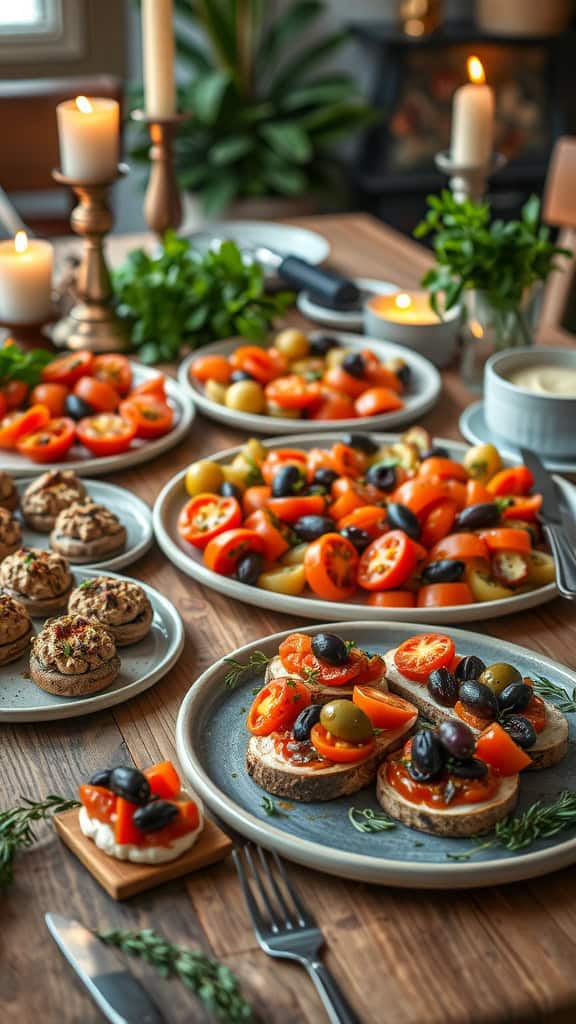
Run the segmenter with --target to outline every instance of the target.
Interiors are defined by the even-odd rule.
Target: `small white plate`
[[[166,377],[166,393],[175,411],[175,423],[170,432],[154,440],[134,440],[129,451],[116,455],[96,457],[80,444],[75,444],[63,461],[43,465],[37,464],[15,452],[4,450],[0,451],[0,469],[16,477],[37,475],[49,469],[72,469],[80,476],[98,476],[123,470],[130,467],[150,461],[174,447],[188,434],[189,428],[195,414],[195,409],[190,399],[188,390],[184,389],[173,379]],[[158,375],[159,371],[132,361],[131,365],[135,384],[139,384]]]
[[[318,233],[304,228],[264,221],[232,220],[217,222],[206,228],[190,234],[184,233],[194,247],[201,251],[207,251],[215,239],[235,241],[239,247],[253,248],[260,245],[268,248],[282,256],[294,255],[314,265],[322,264],[330,255],[330,246],[327,240]],[[268,285],[280,285],[289,288],[275,273],[264,268],[265,279]]]
[[[324,326],[345,330],[363,330],[363,306],[366,297],[361,295],[360,308],[350,311],[337,310],[319,304],[314,299],[309,291],[300,291],[297,298],[297,307],[301,314],[311,320]],[[354,283],[361,292],[371,295],[391,294],[399,290],[401,286],[388,281],[369,278],[355,278]]]
[[[147,594],[154,612],[150,633],[139,643],[118,649],[122,667],[119,676],[106,690],[91,696],[72,698],[64,698],[49,694],[38,687],[27,677],[28,661],[27,652],[18,660],[0,668],[0,722],[37,722],[77,717],[123,703],[157,683],[178,661],[184,645],[184,632],[180,615],[170,601],[158,591],[147,584],[137,581]],[[97,571],[77,568],[74,573],[77,585],[84,580],[99,575]],[[37,619],[34,624],[37,631],[41,624]]]
[[[361,430],[366,431],[400,426],[416,420],[430,410],[436,403],[442,388],[442,382],[439,372],[428,359],[400,345],[345,332],[333,332],[333,336],[344,346],[355,352],[369,347],[382,361],[395,356],[402,357],[411,369],[410,387],[402,397],[405,404],[402,409],[372,417],[326,421],[325,429]],[[290,431],[317,433],[320,427],[318,420],[292,419],[245,413],[230,409],[211,400],[206,396],[202,388],[191,379],[190,368],[194,360],[200,355],[218,354],[229,355],[242,343],[241,339],[235,338],[213,343],[189,355],[179,367],[178,382],[205,415],[212,419],[243,431],[268,434],[285,434]]]
[[[493,443],[503,456],[515,462],[521,461],[520,451],[505,439],[491,432],[486,423],[484,412],[484,401],[480,400],[467,407],[461,415],[459,421],[459,429],[463,436],[472,444]],[[576,457],[563,459],[548,457],[541,455],[541,461],[549,471],[565,474],[576,474]]]
[[[126,567],[141,557],[151,546],[153,542],[152,516],[149,506],[135,494],[125,488],[95,480],[87,480],[85,486],[88,496],[96,502],[105,506],[115,513],[128,533],[125,546],[119,553],[93,563],[81,563],[82,568],[97,570],[102,573]],[[50,550],[49,534],[38,532],[27,526],[21,514],[23,546]],[[17,490],[21,496],[35,477],[18,479],[16,483]],[[73,559],[67,558],[74,565]]]

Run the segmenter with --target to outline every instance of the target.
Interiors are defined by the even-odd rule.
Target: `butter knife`
[[[164,1024],[164,1019],[142,986],[124,966],[112,949],[99,940],[95,934],[80,923],[55,913],[45,913],[45,922],[55,942],[86,988],[94,1001],[111,1024]]]
[[[538,456],[529,449],[521,448],[521,452],[524,463],[531,472],[534,478],[536,490],[542,494],[543,500],[539,515],[547,539],[555,561],[557,587],[561,595],[572,600],[576,599],[576,551],[566,531],[567,514],[564,498],[550,473],[546,470]]]

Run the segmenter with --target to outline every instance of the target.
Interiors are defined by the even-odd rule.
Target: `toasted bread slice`
[[[544,729],[538,734],[534,746],[526,750],[533,762],[528,770],[547,768],[561,761],[566,756],[568,745],[568,723],[566,717],[549,702],[546,701],[547,723]],[[413,703],[423,715],[435,724],[451,719],[458,719],[459,717],[453,708],[442,706],[431,697],[426,686],[408,679],[398,671],[394,662],[394,649],[385,654],[386,676],[390,690]],[[475,733],[479,734],[478,730],[472,729]]]
[[[378,768],[376,783],[376,793],[379,804],[389,815],[408,827],[432,834],[450,837],[470,837],[490,830],[513,810],[517,801],[519,789],[519,775],[502,778],[499,783],[498,791],[492,799],[483,803],[473,803],[439,809],[413,803],[406,799],[386,780],[386,763]]]
[[[287,672],[287,671],[278,655],[267,664],[265,679],[266,684],[277,678],[288,675],[304,683],[310,690],[313,702],[321,704],[326,703],[337,698],[352,698],[353,684],[349,686],[324,686],[313,680]],[[384,663],[381,678],[370,685],[386,691],[388,690],[385,674]]]

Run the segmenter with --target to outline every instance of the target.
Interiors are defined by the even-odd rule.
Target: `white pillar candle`
[[[174,70],[174,51],[173,6],[172,0],[142,0],[142,21],[144,72],[145,108],[147,116],[160,118],[172,116],[176,110],[176,100]]]
[[[61,169],[62,173],[74,181],[89,183],[102,183],[113,180],[117,173],[119,157],[119,105],[116,100],[105,98],[89,98],[80,96],[73,100],[66,101],[57,105],[57,114]]]
[[[53,247],[49,242],[35,239],[29,241],[24,231],[19,231],[13,240],[0,242],[0,323],[40,323],[46,320],[50,314],[51,302],[53,258]]]
[[[493,146],[494,112],[494,94],[492,88],[486,84],[483,66],[477,57],[470,57],[468,61],[468,70],[470,82],[456,90],[453,100],[452,115],[451,158],[454,164],[465,167],[477,167],[486,166],[489,162]]]

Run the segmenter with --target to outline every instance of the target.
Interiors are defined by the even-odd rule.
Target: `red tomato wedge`
[[[56,419],[52,419],[41,429],[31,434],[27,434],[17,445],[19,453],[37,463],[47,463],[59,461],[64,458],[74,443],[76,432],[74,421],[64,416]]]
[[[497,771],[501,776],[509,776],[517,774],[532,763],[530,755],[517,745],[499,723],[494,722],[486,729],[481,734],[477,741],[475,755],[480,759]]]
[[[404,641],[396,650],[394,654],[394,661],[398,671],[411,680],[422,683],[426,682],[430,673],[436,669],[449,666],[455,654],[455,645],[451,638],[444,634],[432,633],[430,634],[418,634]]]
[[[145,771],[144,773],[149,782],[152,793],[162,799],[172,800],[178,796],[181,790],[181,781],[177,771],[171,761],[165,761],[156,764]]]
[[[432,508],[447,497],[445,485],[430,481],[408,480],[397,488],[393,493],[391,500],[409,507],[419,518],[424,519]]]
[[[104,787],[87,784],[79,786],[79,792],[80,800],[90,817],[107,824],[111,824],[113,815],[116,809],[116,795]]]
[[[325,600],[338,601],[345,601],[352,596],[356,588],[358,563],[358,555],[352,543],[336,533],[327,533],[311,543],[306,552],[304,564],[307,583],[313,591]]]
[[[527,554],[531,551],[531,537],[527,530],[507,527],[500,528],[482,530],[478,532],[490,551],[499,551],[503,550],[519,552]]]
[[[282,732],[290,729],[301,711],[311,703],[311,693],[307,686],[297,680],[288,677],[277,679],[263,688],[256,696],[250,709],[247,720],[247,729],[255,736],[266,736],[273,732]]]
[[[479,558],[485,560],[489,557],[488,549],[485,540],[473,533],[463,533],[447,535],[435,545],[430,552],[430,561],[433,562],[444,559],[466,560]]]
[[[138,805],[128,801],[121,797],[117,797],[116,804],[115,842],[122,845],[127,844],[142,845],[143,834],[133,822],[133,818],[134,812],[138,809]]]
[[[222,575],[232,575],[240,558],[249,553],[264,554],[265,548],[264,540],[256,531],[239,527],[227,530],[214,537],[209,542],[204,550],[204,560],[207,567],[213,571]]]
[[[502,514],[504,519],[519,519],[523,520],[534,521],[537,517],[541,507],[543,498],[541,494],[534,494],[526,496],[509,496],[507,499],[508,503]]]
[[[370,387],[357,397],[354,403],[355,411],[359,417],[368,417],[375,416],[394,411],[403,408],[404,403],[397,393],[387,387]]]
[[[416,549],[411,539],[402,530],[392,530],[372,542],[361,555],[358,571],[358,585],[369,591],[392,590],[398,588],[406,581],[415,569],[417,561]]]
[[[537,733],[541,732],[546,727],[547,717],[546,706],[545,702],[541,697],[534,695],[527,706],[522,713],[532,724]],[[526,682],[532,685],[530,680],[523,680]]]
[[[91,373],[95,358],[93,352],[83,350],[58,357],[48,364],[42,371],[42,381],[48,383],[55,383],[62,384],[69,388],[81,377]]]
[[[202,383],[212,380],[225,385],[229,383],[232,372],[232,367],[228,359],[222,355],[210,355],[200,356],[193,361],[190,372],[192,376]]]
[[[525,495],[530,491],[534,484],[534,479],[532,474],[526,466],[521,465],[516,467],[501,470],[492,477],[486,485],[488,492],[494,497],[501,497]]]
[[[64,415],[66,400],[69,390],[66,386],[59,384],[40,383],[32,391],[30,397],[30,404],[41,404],[47,406],[52,417],[56,418]],[[0,412],[3,416],[5,410],[0,408]]]
[[[264,485],[255,485],[247,488],[242,496],[242,507],[245,516],[250,516],[256,511],[266,508],[272,492],[270,486]]]
[[[178,530],[182,538],[201,550],[215,537],[226,530],[230,530],[240,525],[242,521],[242,513],[240,505],[235,497],[224,497],[209,493],[198,495],[190,499],[183,507],[178,518]]]
[[[321,387],[317,381],[308,381],[302,376],[295,374],[279,377],[267,384],[265,390],[266,400],[286,410],[302,410],[312,407],[321,400]]]
[[[429,584],[421,587],[418,592],[417,607],[446,607],[463,605],[474,603],[474,595],[466,582],[452,582],[450,583],[443,583]]]
[[[352,419],[356,417],[356,413],[351,398],[338,390],[321,386],[321,396],[319,405],[312,410],[311,415],[312,419],[320,421],[329,421],[341,419]]]
[[[82,376],[75,384],[73,388],[73,394],[87,404],[95,412],[113,412],[117,410],[120,402],[120,396],[113,386],[108,382],[92,376]]]
[[[302,471],[303,476],[306,475],[308,456],[306,452],[300,449],[292,448],[285,448],[283,449],[270,451],[266,456],[260,468],[262,476],[266,484],[271,485],[275,475],[280,469],[287,465],[294,465]]]
[[[257,510],[245,519],[244,526],[249,529],[253,530],[261,536],[265,545],[265,556],[267,560],[272,562],[276,561],[289,549],[290,545],[281,531],[275,524],[272,519],[268,510],[263,508]]]
[[[137,438],[151,439],[162,436],[171,430],[174,422],[174,410],[169,404],[153,394],[134,393],[120,404],[120,413],[124,418],[134,420]]]
[[[325,501],[323,495],[305,495],[301,496],[273,498],[268,500],[267,505],[268,509],[279,519],[285,522],[290,523],[294,522],[302,516],[307,515],[319,515],[323,514],[325,507]]]
[[[111,385],[118,394],[123,397],[127,395],[132,385],[132,370],[129,358],[120,354],[110,353],[96,356],[92,367],[92,375],[101,381]]]
[[[230,364],[233,368],[242,370],[264,385],[286,372],[287,366],[286,361],[279,351],[272,347],[266,350],[254,345],[245,345],[237,348],[229,357]]]
[[[380,506],[372,505],[365,505],[355,509],[349,514],[338,520],[338,529],[341,531],[346,528],[351,527],[358,528],[366,531],[373,540],[382,534],[387,530],[386,510]]]
[[[421,540],[424,546],[428,548],[432,547],[449,534],[454,524],[457,512],[457,503],[450,499],[445,499],[437,504],[425,517],[422,526]]]
[[[372,754],[375,748],[375,739],[359,744],[353,744],[338,738],[329,733],[320,723],[316,723],[311,730],[310,737],[312,744],[320,755],[326,759],[335,763],[354,763],[364,760]]]
[[[416,606],[416,595],[408,591],[396,590],[369,593],[367,602],[369,606],[387,608],[412,608]]]
[[[448,458],[437,456],[423,460],[419,470],[419,479],[433,478],[437,480],[455,480],[463,482],[468,482],[468,474],[464,466],[457,462]]]
[[[355,685],[353,692],[353,702],[365,712],[375,728],[390,730],[401,728],[412,719],[415,720],[418,714],[416,707],[409,702],[400,697],[373,687],[362,685]]]
[[[307,634],[294,633],[281,643],[279,649],[279,656],[285,669],[297,675],[303,676],[313,671],[318,683],[329,686],[341,686],[361,677],[363,681],[368,682],[383,675],[383,666],[380,658],[369,659],[363,651],[353,649],[344,664],[335,666],[316,656],[312,649],[312,637]]]

